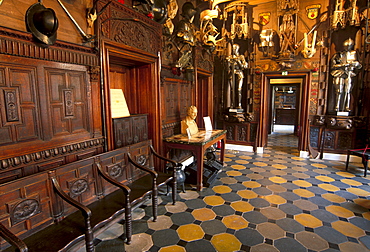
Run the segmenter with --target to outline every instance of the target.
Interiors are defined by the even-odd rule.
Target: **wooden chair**
[[[362,163],[364,167],[364,177],[366,177],[367,173],[368,166],[368,162],[370,158],[370,149],[367,144],[366,147],[362,149],[357,149],[347,150],[347,157],[346,166],[346,170],[347,172],[348,168],[350,156],[351,155],[357,156],[362,158]]]

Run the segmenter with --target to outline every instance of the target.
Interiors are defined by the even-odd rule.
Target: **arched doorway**
[[[276,72],[272,73],[262,73],[261,95],[261,99],[260,120],[259,118],[260,125],[258,133],[257,147],[264,147],[267,145],[268,135],[271,131],[273,108],[271,95],[273,94],[272,89],[278,85],[290,86],[288,85],[293,84],[300,87],[299,95],[295,98],[299,100],[299,108],[295,111],[296,113],[295,130],[298,137],[298,150],[305,151],[307,146],[307,134],[305,134],[308,126],[309,106],[309,95],[311,79],[311,75],[310,72],[290,72],[289,75],[282,76],[280,72]]]

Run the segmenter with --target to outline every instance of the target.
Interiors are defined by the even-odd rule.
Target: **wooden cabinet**
[[[295,123],[296,113],[296,109],[290,109],[276,108],[276,119],[275,124],[284,125],[294,125]]]
[[[117,148],[137,143],[148,139],[148,131],[147,114],[140,114],[136,115],[132,115],[128,117],[116,118],[113,119],[114,135],[114,147]]]
[[[258,123],[256,122],[234,123],[229,122],[225,122],[224,127],[227,131],[227,143],[245,145],[255,146],[255,143],[257,131],[257,127]]]

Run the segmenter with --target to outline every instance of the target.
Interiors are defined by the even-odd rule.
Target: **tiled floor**
[[[158,221],[153,223],[150,217],[151,208],[145,205],[135,211],[133,226],[134,234],[132,244],[128,246],[123,243],[123,229],[121,224],[117,224],[98,237],[96,251],[203,251],[287,251],[291,252],[306,251],[339,251],[358,252],[370,250],[370,180],[363,177],[363,171],[360,164],[351,164],[350,170],[346,172],[344,162],[313,159],[305,159],[298,157],[296,136],[284,133],[275,133],[269,137],[269,145],[262,154],[229,150],[227,151],[224,169],[219,173],[218,178],[210,187],[198,192],[188,187],[186,193],[179,193],[179,199],[176,205],[172,206],[170,196],[161,196]]]

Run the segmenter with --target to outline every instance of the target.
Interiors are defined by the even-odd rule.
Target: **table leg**
[[[350,151],[347,151],[347,155],[346,168],[346,172],[348,169],[349,162],[350,156]]]
[[[200,191],[202,190],[203,186],[203,161],[204,151],[203,147],[200,147],[196,149],[195,154],[197,165],[197,190]]]
[[[225,140],[225,138],[221,139],[221,147],[220,160],[222,164],[223,165],[224,165],[223,162],[224,164],[225,149],[225,143],[226,145]]]

